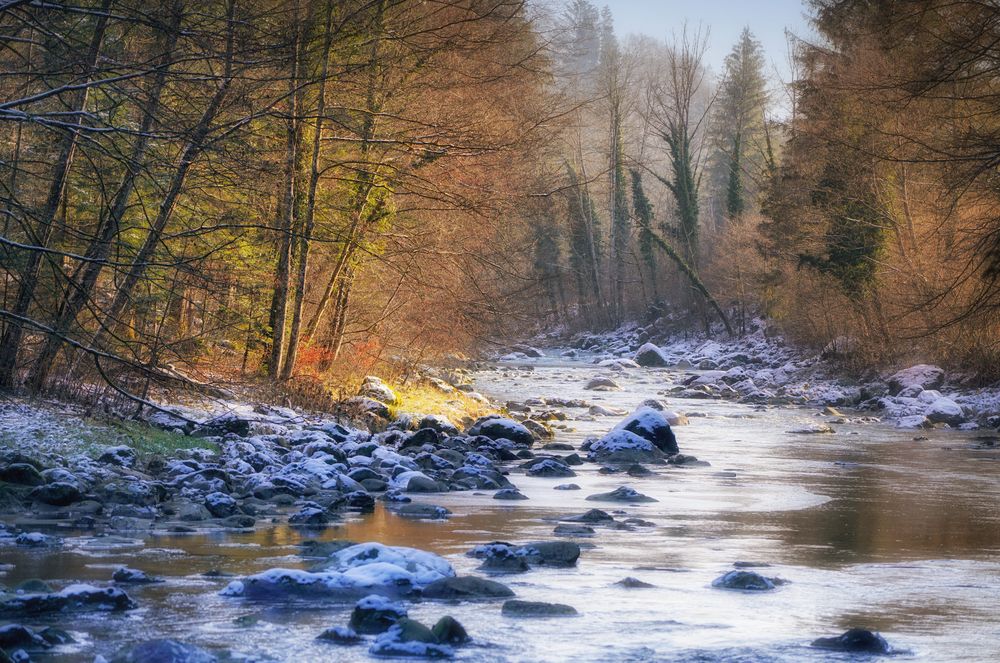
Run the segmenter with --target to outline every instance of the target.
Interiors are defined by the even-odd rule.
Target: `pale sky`
[[[597,7],[608,6],[612,11],[618,36],[622,38],[631,33],[642,33],[661,40],[681,31],[686,20],[690,27],[697,28],[699,24],[709,29],[709,47],[707,58],[715,74],[721,73],[723,60],[746,25],[762,44],[771,67],[770,76],[775,77],[775,69],[783,79],[789,78],[785,29],[801,37],[808,38],[811,33],[803,0],[701,0],[693,1],[671,0],[592,0]]]

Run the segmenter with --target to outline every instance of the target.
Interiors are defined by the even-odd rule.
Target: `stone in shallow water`
[[[582,514],[566,516],[559,519],[563,522],[599,524],[605,524],[614,522],[614,518],[605,511],[598,509],[591,509]]]
[[[627,577],[613,584],[614,585],[630,589],[652,588],[655,586],[633,577]]]
[[[408,615],[406,608],[401,604],[389,600],[379,595],[369,595],[358,601],[352,612],[350,620],[350,627],[357,633],[373,635],[384,632],[401,619]]]
[[[435,520],[446,519],[450,516],[452,512],[446,508],[435,505],[419,503],[411,503],[400,506],[394,510],[396,514],[402,517],[414,519]]]
[[[510,501],[525,500],[530,499],[518,490],[512,488],[508,488],[497,491],[493,496],[493,499],[498,500],[508,500]]]
[[[324,630],[317,638],[317,639],[334,644],[346,646],[355,645],[362,642],[363,638],[350,628],[342,626],[337,626]]]
[[[403,618],[375,640],[369,651],[372,655],[379,656],[420,657],[427,658],[450,658],[454,655],[454,651],[450,646],[440,643],[433,631],[417,621],[407,618]]]
[[[164,582],[161,579],[148,575],[143,571],[126,567],[121,567],[114,572],[112,576],[112,580],[117,583],[126,584],[150,584]]]
[[[38,594],[19,595],[0,601],[0,617],[16,617],[30,615],[38,615],[56,612],[93,610],[110,611],[130,610],[137,607],[136,603],[130,599],[126,593],[117,588],[99,588],[83,584],[74,584],[58,592]]]
[[[511,597],[515,594],[509,587],[497,582],[473,576],[444,578],[431,584],[424,588],[422,595],[425,599],[440,600],[487,600]]]
[[[440,643],[452,645],[458,645],[467,643],[471,640],[465,628],[457,620],[450,616],[444,616],[438,620],[432,628],[432,632]]]
[[[835,651],[858,653],[880,654],[887,655],[893,653],[893,649],[885,639],[879,633],[864,629],[853,628],[838,636],[819,638],[811,643],[811,647]]]
[[[767,578],[754,572],[748,571],[735,570],[727,573],[711,582],[714,588],[747,591],[767,591],[775,589],[776,585],[773,579]]]
[[[587,497],[586,500],[591,501],[605,501],[634,503],[644,503],[657,502],[658,500],[640,493],[628,486],[621,486],[613,491],[606,493],[595,494]]]
[[[571,606],[563,604],[527,601],[513,599],[505,602],[501,611],[503,616],[519,618],[538,618],[575,616],[579,613]]]

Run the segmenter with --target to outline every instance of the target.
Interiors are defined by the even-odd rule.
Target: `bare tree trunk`
[[[296,89],[299,77],[299,45],[300,39],[299,6],[296,0],[293,11],[294,35],[291,51],[291,72],[288,80],[289,90],[289,115],[287,123],[286,138],[284,199],[279,227],[281,234],[274,288],[270,312],[271,340],[271,350],[268,365],[268,375],[273,378],[279,378],[282,374],[284,358],[288,308],[288,294],[290,282],[290,266],[292,255],[292,235],[295,217],[295,204],[298,107],[298,95]]]
[[[286,380],[292,377],[297,357],[303,313],[310,244],[315,222],[316,197],[320,173],[319,160],[323,130],[323,122],[326,109],[326,91],[330,52],[332,44],[332,28],[333,0],[327,0],[325,19],[325,28],[317,107],[315,120],[307,198],[305,209],[302,233],[299,239],[299,257],[292,322],[287,353],[281,373],[281,378]]]

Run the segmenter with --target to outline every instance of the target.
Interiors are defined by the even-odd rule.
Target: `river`
[[[710,400],[677,400],[664,394],[682,374],[662,368],[616,372],[621,392],[586,392],[586,381],[607,371],[581,360],[547,358],[478,372],[475,387],[498,401],[559,397],[627,410],[652,397],[690,416],[690,424],[674,429],[682,452],[709,462],[710,467],[653,467],[652,477],[600,473],[596,464],[579,466],[573,479],[531,478],[513,471],[510,478],[530,500],[511,503],[493,500],[490,494],[452,493],[422,498],[453,510],[448,521],[423,522],[400,519],[381,508],[315,535],[280,524],[237,533],[216,531],[135,539],[66,532],[66,547],[55,552],[3,548],[0,580],[9,586],[27,578],[104,583],[122,563],[165,578],[166,583],[128,589],[141,608],[121,615],[83,614],[60,624],[80,640],[36,660],[88,662],[129,642],[166,637],[283,661],[371,661],[365,647],[339,647],[314,640],[324,628],[347,623],[350,606],[256,604],[218,596],[227,580],[202,577],[209,568],[241,575],[277,566],[306,568],[295,544],[306,538],[367,540],[426,549],[446,556],[459,573],[474,573],[479,562],[464,555],[473,545],[495,540],[522,542],[552,538],[556,517],[602,506],[584,498],[626,484],[659,501],[645,505],[621,505],[624,515],[652,522],[629,531],[597,528],[594,536],[576,539],[585,549],[575,569],[538,569],[500,579],[524,599],[567,603],[579,610],[580,617],[517,621],[500,616],[500,604],[414,604],[409,615],[428,624],[448,613],[464,624],[476,643],[458,650],[458,661],[812,661],[853,659],[808,648],[810,641],[857,626],[880,631],[903,657],[929,661],[990,661],[1000,659],[1000,451],[976,448],[975,434],[950,431],[912,432],[874,423],[834,423],[835,434],[802,435],[788,432],[830,420],[818,408],[762,407]],[[772,592],[746,593],[711,588],[711,581],[739,562],[788,582]],[[576,418],[587,410],[566,409],[572,431],[559,431],[555,441],[579,445],[587,436],[605,434],[620,417]],[[614,584],[629,575],[655,586],[630,590]],[[552,490],[568,480],[580,485],[580,491]]]

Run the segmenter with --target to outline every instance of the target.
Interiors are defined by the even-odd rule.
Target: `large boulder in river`
[[[454,571],[448,562],[435,554],[411,548],[387,546],[376,542],[353,545],[333,553],[329,558],[310,571],[276,568],[231,583],[221,592],[223,596],[278,600],[309,598],[328,600],[354,600],[373,594],[388,596],[406,596],[454,576]]]
[[[945,373],[943,369],[937,366],[924,364],[920,364],[897,372],[888,379],[889,390],[891,395],[896,395],[902,392],[917,392],[907,394],[914,396],[922,390],[936,390],[944,384]]]
[[[535,439],[533,434],[523,425],[511,419],[495,415],[490,415],[479,419],[471,426],[468,432],[470,436],[483,436],[494,440],[507,439],[515,443],[530,446],[534,443]]]
[[[634,359],[635,363],[642,367],[663,367],[668,366],[669,362],[665,354],[659,347],[652,343],[645,343],[635,352]]]
[[[648,406],[642,406],[615,427],[615,430],[622,430],[631,432],[653,443],[659,450],[668,455],[677,454],[679,450],[675,436],[665,413]]]
[[[630,431],[615,429],[590,445],[589,454],[591,460],[604,463],[643,463],[661,460],[663,455],[652,442]]]

